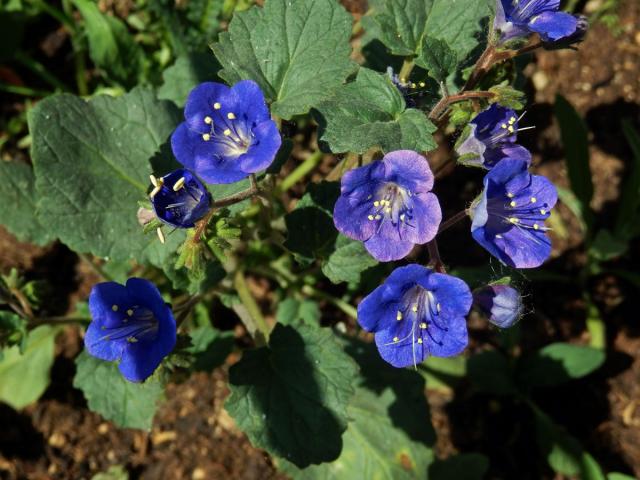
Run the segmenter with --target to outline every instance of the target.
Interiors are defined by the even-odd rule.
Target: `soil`
[[[87,409],[83,395],[72,387],[74,360],[82,345],[78,330],[69,326],[59,338],[51,385],[38,403],[18,412],[0,403],[0,479],[87,479],[112,465],[124,465],[133,479],[281,479],[267,454],[252,447],[223,409],[228,369],[239,357],[234,352],[223,366],[210,374],[198,373],[180,384],[171,384],[150,433],[116,428]],[[586,119],[590,133],[590,150],[595,189],[592,205],[602,226],[610,225],[620,185],[632,158],[617,121],[628,117],[640,129],[640,32],[640,4],[635,0],[625,0],[620,10],[620,30],[616,35],[602,24],[595,24],[577,51],[538,52],[525,70],[531,105],[522,125],[536,125],[536,133],[524,137],[523,144],[533,152],[535,169],[561,185],[568,186],[558,129],[553,117],[553,103],[557,93],[566,97]],[[563,387],[537,392],[536,402],[580,441],[606,471],[621,471],[640,478],[640,327],[633,304],[634,287],[615,276],[604,274],[591,280],[590,290],[607,325],[609,355],[605,366],[594,374]],[[441,458],[460,452],[480,452],[490,457],[490,478],[551,479],[554,473],[542,466],[536,451],[533,421],[527,409],[517,402],[475,393],[468,384],[462,384],[453,392],[427,390],[437,436],[436,455]],[[16,267],[30,279],[48,279],[55,289],[49,315],[71,312],[76,302],[85,298],[98,277],[83,261],[61,244],[43,248],[21,243],[0,227],[0,273]],[[555,341],[586,342],[584,293],[576,286],[541,281],[522,284],[530,292],[532,313],[521,322],[527,350]],[[586,260],[578,224],[566,207],[558,208],[567,233],[555,232],[553,259],[545,270],[575,276]],[[469,250],[464,225],[452,229],[441,253],[454,264],[480,265],[487,258],[480,249]],[[444,201],[445,217],[464,207],[477,190],[478,177],[440,179],[440,193],[453,192],[449,202]],[[471,318],[471,354],[495,340],[483,324]],[[636,272],[640,263],[638,243],[632,246],[633,257],[621,266]],[[357,16],[366,11],[362,1],[348,0],[343,3]],[[259,279],[250,282],[253,291],[268,291],[268,286]],[[246,341],[242,329],[235,329],[239,344]],[[323,165],[328,172],[334,164],[329,156]],[[332,308],[324,313],[339,315]]]

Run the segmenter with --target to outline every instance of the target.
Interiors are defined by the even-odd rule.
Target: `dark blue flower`
[[[179,169],[165,176],[158,179],[151,177],[154,187],[150,195],[151,200],[156,216],[165,223],[178,228],[190,228],[208,212],[211,207],[211,195],[199,179],[189,171],[184,169]]]
[[[501,328],[509,328],[522,317],[523,307],[522,297],[519,291],[508,285],[499,284],[495,285],[488,285],[473,292],[474,304],[485,314],[491,323]]]
[[[115,282],[100,283],[94,286],[89,296],[89,305],[92,321],[87,330],[84,341],[86,349],[90,355],[106,361],[120,361],[119,368],[125,379],[134,382],[141,382],[150,376],[160,364],[163,358],[173,350],[176,342],[176,323],[171,310],[165,303],[155,285],[149,281],[139,278],[129,278],[124,286]]]
[[[550,50],[569,48],[575,44],[583,41],[589,27],[588,17],[581,15],[577,15],[576,17],[578,24],[575,32],[569,36],[556,41],[543,41],[543,45],[545,49]]]
[[[262,92],[254,81],[245,80],[237,83],[230,88],[223,84],[208,82],[200,84],[191,91],[185,106],[185,122],[179,125],[173,134],[171,140],[173,151],[178,161],[209,183],[218,184],[232,183],[243,179],[254,173],[265,169],[272,163],[281,144],[281,138],[276,125],[272,120]]]
[[[394,73],[393,67],[389,66],[387,69],[387,74],[396,88],[397,88],[403,97],[407,108],[416,108],[419,106],[419,102],[425,94],[424,90],[418,90],[426,88],[426,83],[422,81],[418,83],[410,82],[406,79],[401,79],[398,74]]]
[[[508,157],[520,159],[530,164],[531,160],[531,154],[527,149],[515,143],[517,139],[518,125],[519,119],[514,110],[503,107],[497,104],[492,104],[489,108],[477,115],[470,123],[456,145],[456,151],[459,156],[459,162],[466,165],[483,167],[490,170],[501,160]]]
[[[559,11],[560,0],[496,0],[496,16],[494,22],[494,30],[500,35],[499,39],[500,43],[517,38],[527,37],[530,33],[538,33],[543,42],[555,42],[573,36],[579,28],[579,22],[577,17],[567,13]]]
[[[466,319],[472,304],[472,295],[466,283],[453,276],[433,272],[431,269],[415,264],[395,269],[384,283],[364,298],[358,306],[358,322],[366,331],[375,332],[375,341],[382,358],[395,367],[404,367],[421,363],[428,356],[448,357],[459,354],[466,346],[468,342]]]
[[[484,177],[484,191],[476,202],[471,206],[470,211],[473,220],[471,230],[473,238],[493,255],[506,265],[518,268],[532,268],[541,265],[551,254],[551,243],[546,234],[547,229],[544,224],[557,200],[557,193],[553,184],[543,176],[533,175],[528,172],[526,162],[516,159],[503,159]]]
[[[398,260],[409,254],[415,244],[424,244],[433,239],[437,233],[442,215],[437,197],[431,192],[434,178],[427,160],[418,153],[406,150],[388,153],[383,159],[348,172],[343,176],[341,184],[341,194],[334,208],[334,222],[337,229],[350,238],[364,242],[364,246],[373,257],[380,261]]]

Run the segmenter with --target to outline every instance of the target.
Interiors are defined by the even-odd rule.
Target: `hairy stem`
[[[464,210],[457,213],[452,217],[441,223],[438,233],[439,234],[445,231],[468,216],[468,210]]]
[[[357,320],[357,309],[347,302],[343,300],[328,294],[317,289],[309,285],[304,285],[301,291],[307,295],[321,299],[326,301],[332,304],[339,309],[352,318]]]
[[[415,64],[413,59],[409,58],[406,58],[403,63],[399,75],[400,82],[404,83],[408,81]]]
[[[435,271],[439,273],[446,273],[446,270],[440,256],[437,241],[438,240],[434,239],[427,243],[427,249],[429,254],[430,260],[430,267]]]
[[[467,91],[459,94],[443,97],[433,108],[429,115],[429,120],[437,120],[446,110],[452,104],[474,99],[483,98],[493,98],[496,94],[486,91]]]

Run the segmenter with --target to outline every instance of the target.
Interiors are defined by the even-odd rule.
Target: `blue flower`
[[[141,382],[150,376],[163,360],[174,348],[176,341],[176,323],[171,310],[164,302],[158,290],[153,283],[141,278],[129,278],[124,286],[115,282],[100,283],[94,286],[89,296],[89,305],[92,321],[87,330],[84,341],[88,354],[106,361],[120,361],[119,368],[125,379],[134,382]]]
[[[503,43],[512,39],[526,37],[534,32],[539,34],[543,42],[554,42],[563,40],[576,34],[580,27],[578,17],[559,11],[560,0],[496,0],[496,16],[494,22],[494,30],[500,35],[499,42]]]
[[[509,328],[522,317],[523,307],[522,296],[518,290],[508,285],[496,284],[498,285],[488,285],[473,292],[474,304],[485,314],[491,323],[501,328]]]
[[[375,342],[382,358],[395,367],[404,367],[421,363],[428,356],[448,357],[459,354],[466,346],[468,342],[466,319],[472,304],[472,295],[467,285],[462,280],[446,274],[434,273],[431,269],[414,264],[395,269],[384,283],[368,295],[358,306],[358,322],[366,331],[375,332]]]
[[[409,254],[415,244],[424,244],[433,239],[437,233],[442,216],[438,199],[432,192],[434,177],[426,159],[418,153],[406,150],[388,153],[383,159],[348,172],[343,176],[341,184],[341,194],[334,207],[334,222],[337,229],[350,238],[364,242],[364,246],[373,257],[380,261],[388,261],[399,260]]]
[[[276,125],[272,120],[262,92],[254,81],[245,80],[237,83],[230,88],[222,84],[209,82],[203,83],[194,88],[190,93],[185,106],[185,122],[179,125],[171,137],[172,148],[177,160],[208,183],[219,184],[233,183],[243,179],[256,172],[266,169],[273,161],[281,145],[281,138]]]
[[[518,125],[519,119],[514,110],[503,107],[497,104],[492,104],[489,108],[477,115],[470,123],[456,145],[456,151],[460,157],[459,162],[466,165],[483,167],[490,170],[501,160],[508,157],[521,159],[527,163],[531,164],[531,154],[527,149],[515,143],[517,139]]]
[[[199,179],[189,171],[184,169],[179,169],[165,176],[158,179],[151,177],[154,187],[150,195],[151,200],[156,216],[165,223],[178,228],[189,228],[194,227],[196,222],[202,218],[211,208],[211,195]]]
[[[400,78],[398,74],[394,73],[393,67],[389,66],[387,68],[387,74],[391,81],[401,94],[405,101],[406,108],[416,108],[419,106],[419,102],[426,93],[422,90],[418,90],[418,87],[422,88],[426,88],[426,83],[422,81],[417,84]]]
[[[557,200],[557,193],[553,184],[543,176],[533,175],[528,172],[526,162],[516,159],[503,159],[484,177],[484,191],[476,202],[471,206],[470,211],[473,220],[471,230],[473,238],[493,255],[506,265],[518,268],[532,268],[541,265],[551,254],[551,243],[546,234],[547,229],[544,224]]]

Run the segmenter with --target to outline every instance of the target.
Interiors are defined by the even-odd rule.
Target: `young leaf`
[[[28,241],[43,246],[56,238],[45,225],[49,222],[41,223],[41,219],[36,213],[36,206],[37,200],[34,175],[33,169],[28,165],[20,162],[10,162],[0,161],[0,181],[2,185],[0,192],[0,204],[12,207],[0,209],[0,224],[3,225],[21,241]]]
[[[388,75],[381,74],[365,68],[361,68],[355,81],[340,87],[331,98],[317,106],[318,113],[317,118],[320,128],[321,141],[326,143],[333,153],[353,152],[363,153],[373,147],[379,147],[384,151],[404,149],[423,151],[432,150],[437,146],[431,134],[437,129],[427,118],[424,113],[414,109],[407,109],[401,93],[393,84]]]
[[[88,403],[89,409],[99,414],[104,418],[113,422],[120,427],[150,430],[158,404],[164,393],[164,385],[158,378],[158,374],[153,375],[143,383],[132,383],[124,379],[115,362],[106,362],[93,357],[83,351],[76,360],[77,371],[73,383],[74,387],[82,391]]]
[[[322,265],[322,271],[327,278],[333,283],[351,282],[356,283],[360,282],[362,272],[378,264],[378,263],[366,250],[361,242],[352,240],[340,234],[337,238],[335,244],[335,248]]]
[[[214,57],[209,54],[203,53],[192,53],[178,58],[174,64],[163,72],[163,83],[158,90],[158,98],[163,99],[170,100],[180,107],[184,106],[189,93],[194,87],[203,82],[211,82],[218,81],[217,73],[220,68],[219,64]]]
[[[423,45],[420,53],[416,60],[416,64],[427,70],[430,76],[439,82],[445,82],[448,76],[455,71],[458,63],[456,54],[449,46],[446,42],[426,35],[423,39]]]
[[[590,227],[592,214],[589,206],[593,195],[593,182],[589,163],[588,130],[583,120],[568,101],[559,94],[556,98],[554,110],[559,123],[568,171],[571,188],[582,205],[582,209],[587,226]]]
[[[362,17],[363,26],[369,32],[371,37],[380,39],[394,55],[405,56],[420,55],[424,38],[428,33],[430,37],[444,41],[456,54],[459,59],[464,59],[478,44],[477,38],[483,27],[481,21],[491,14],[490,6],[495,3],[491,0],[377,0],[374,6],[374,14]]]
[[[18,345],[2,349],[2,358],[0,362],[0,401],[4,402],[16,409],[20,409],[36,401],[43,394],[50,382],[50,370],[54,360],[55,337],[58,330],[48,326],[39,326],[28,334],[23,352],[22,354]]]
[[[300,300],[293,298],[287,298],[278,304],[276,315],[277,322],[284,325],[295,325],[300,322],[314,326],[319,325],[321,313],[318,305],[315,301],[309,300]]]
[[[271,334],[268,347],[245,351],[242,360],[233,366],[229,371],[231,394],[226,404],[227,410],[255,446],[266,450],[273,455],[285,458],[302,469],[312,464],[331,461],[338,457],[342,449],[342,434],[347,427],[347,406],[354,392],[353,385],[357,370],[354,362],[341,349],[330,330],[303,325],[296,328],[277,324]]]
[[[295,480],[353,479],[404,480],[426,478],[427,470],[434,459],[432,447],[436,437],[431,426],[429,408],[424,395],[424,381],[413,371],[394,369],[380,359],[378,352],[372,345],[353,341],[347,347],[347,351],[358,363],[362,372],[356,386],[356,393],[348,407],[349,425],[343,437],[342,453],[334,462],[317,465],[300,470],[286,461],[278,461],[279,466]]]
[[[33,140],[32,155],[39,201],[38,209],[41,220],[46,219],[50,232],[74,250],[119,260],[134,258],[139,262],[161,266],[165,257],[175,250],[184,237],[184,232],[176,231],[167,237],[167,245],[162,245],[155,238],[144,235],[136,217],[138,200],[145,198],[149,183],[149,174],[153,172],[152,161],[162,174],[171,169],[170,156],[160,149],[180,120],[180,113],[173,103],[157,100],[150,89],[138,88],[119,98],[99,96],[87,101],[71,95],[52,96],[38,103],[29,116],[29,127]]]
[[[126,86],[133,86],[142,75],[143,51],[133,38],[122,21],[112,16],[104,14],[100,11],[96,3],[90,0],[72,0],[80,12],[85,22],[85,29],[89,43],[89,54],[95,65],[108,73],[110,77]]]
[[[263,8],[255,6],[248,11],[235,13],[227,32],[222,33],[218,42],[211,47],[224,69],[219,74],[229,85],[243,79],[252,79],[260,85],[268,101],[273,103],[271,108],[274,114],[286,119],[304,113],[324,99],[354,70],[354,64],[349,58],[351,50],[349,42],[353,19],[336,0],[267,0]]]
[[[585,376],[599,368],[605,360],[606,355],[604,351],[594,348],[564,343],[555,343],[547,346],[530,356],[521,358],[517,367],[517,377],[520,384],[529,387],[552,386]]]

